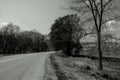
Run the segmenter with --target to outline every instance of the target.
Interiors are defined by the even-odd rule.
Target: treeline
[[[18,54],[22,53],[35,52],[47,51],[48,49],[47,41],[48,43],[48,41],[45,35],[43,35],[40,33],[34,30],[35,31],[21,31],[19,26],[12,24],[14,23],[10,23],[0,29],[0,54]]]

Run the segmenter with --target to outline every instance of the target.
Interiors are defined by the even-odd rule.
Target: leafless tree
[[[97,40],[98,46],[97,44],[98,48],[99,60],[99,64],[98,68],[99,70],[103,70],[102,60],[102,56],[101,43],[102,32],[105,24],[107,23],[105,22],[108,22],[112,20],[116,20],[120,18],[117,14],[116,8],[117,9],[114,4],[114,0],[72,0],[73,5],[72,3],[71,8],[71,9],[76,11],[79,12],[85,25],[86,25],[86,21],[88,25],[89,24],[88,28],[89,27],[91,26],[92,27],[91,29],[95,30],[95,32],[97,36]]]

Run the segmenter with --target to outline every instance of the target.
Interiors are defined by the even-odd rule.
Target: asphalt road
[[[47,55],[51,53],[52,52],[43,52],[45,53],[40,53],[26,54],[16,55],[12,56],[0,57],[0,80],[42,80],[42,78],[44,74],[45,70],[45,61],[47,57]]]

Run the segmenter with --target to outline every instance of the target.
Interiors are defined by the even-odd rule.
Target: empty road
[[[49,54],[53,52],[45,52],[41,53],[37,53],[29,54],[25,54],[10,56],[0,57],[0,80],[42,80],[43,74],[44,76],[45,68],[45,61],[47,57],[48,53]]]

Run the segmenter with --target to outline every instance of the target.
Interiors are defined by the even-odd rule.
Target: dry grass
[[[45,73],[44,78],[43,80],[57,80],[57,79],[54,68],[52,67],[50,58],[49,57],[51,56],[48,56],[46,60],[46,64],[45,69],[46,67],[45,71],[46,69]]]
[[[74,74],[70,74],[72,73],[65,70],[67,70],[65,66],[63,64],[63,62],[62,62],[60,57],[55,55],[54,53],[52,56],[51,54],[50,60],[51,58],[52,65],[55,70],[55,72],[58,78],[58,80],[78,80],[72,75]]]
[[[120,80],[120,60],[119,58],[115,58],[111,59],[107,58],[106,60],[106,57],[103,61],[104,70],[102,71],[98,71],[97,66],[98,68],[98,59],[96,58],[92,58],[88,57],[90,58],[83,56],[85,57],[69,57],[62,54],[64,53],[58,53],[50,55],[50,58],[47,59],[50,59],[46,62],[48,62],[47,64],[46,71],[47,69],[46,74],[46,75],[44,80]],[[55,75],[52,75],[53,74]]]
[[[94,80],[92,79],[94,76],[94,79],[99,80],[120,80],[120,75],[119,77],[120,73],[120,63],[117,59],[115,60],[110,60],[108,59],[103,61],[104,69],[103,71],[98,71],[97,68],[98,64],[98,60],[96,59],[85,58],[84,56],[84,58],[82,57],[76,58],[78,57],[74,58],[76,57],[66,57],[68,58],[61,56],[60,57],[64,65],[65,66],[70,68],[74,70],[75,72],[76,70],[77,75],[78,73],[80,77],[81,77],[81,73],[84,74],[83,76],[82,77],[86,77],[87,76],[88,78],[84,79],[87,80]],[[85,76],[84,76],[85,74],[86,76]]]
[[[52,64],[56,72],[56,74],[58,78],[58,80],[95,80],[95,78],[86,74],[82,73],[78,73],[78,72],[76,65],[75,67],[73,63],[72,65],[69,61],[71,60],[64,60],[67,59],[71,59],[67,57],[64,58],[64,59],[61,57],[55,54],[53,55],[51,55]],[[66,64],[69,62],[71,64]]]

